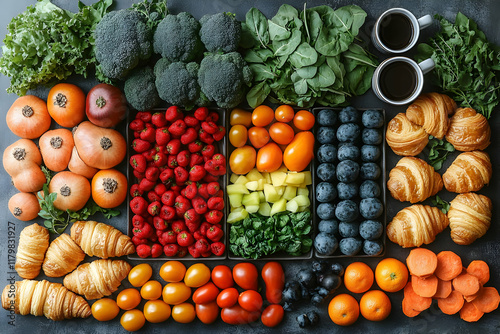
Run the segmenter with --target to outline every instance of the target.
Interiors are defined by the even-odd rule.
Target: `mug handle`
[[[425,15],[417,20],[419,25],[419,28],[420,30],[425,28],[429,26],[433,23],[433,20],[431,16],[429,15]]]
[[[434,61],[430,58],[427,59],[419,63],[418,65],[424,74],[428,73],[429,72],[433,69],[434,69],[435,65]]]

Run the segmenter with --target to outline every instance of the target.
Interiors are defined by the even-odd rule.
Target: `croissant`
[[[486,152],[480,151],[460,153],[443,175],[443,181],[446,189],[451,192],[463,193],[480,190],[484,185],[489,183],[492,176],[492,167],[489,156]]]
[[[42,267],[45,274],[50,277],[61,277],[74,270],[84,258],[85,254],[81,249],[68,234],[61,234],[60,236],[51,242],[45,256],[45,259]]]
[[[82,297],[75,294],[59,283],[54,283],[44,280],[40,281],[32,280],[24,280],[22,281],[16,281],[14,285],[7,285],[3,290],[1,299],[3,308],[9,310],[14,309],[15,313],[23,315],[31,314],[35,316],[45,316],[49,319],[57,321],[65,319],[78,318],[88,318],[91,314],[91,310],[88,303]]]
[[[451,120],[450,126],[446,135],[446,140],[454,146],[456,150],[463,151],[484,150],[490,143],[491,130],[487,119],[482,115],[478,113],[472,108],[458,108]]]
[[[448,218],[450,222],[451,237],[454,242],[460,245],[468,245],[484,235],[490,226],[491,218],[492,202],[488,197],[474,193],[458,194],[450,203],[450,208],[448,212]]]
[[[102,259],[100,260],[96,260],[90,263],[85,263],[79,266],[71,273],[64,278],[63,283],[69,290],[84,296],[87,300],[101,298],[101,297],[110,295],[117,290],[120,285],[122,280],[127,276],[132,266],[123,260],[110,260]]]
[[[441,140],[446,135],[450,120],[449,120],[448,116],[454,112],[457,107],[455,101],[446,95],[437,93],[425,93],[427,94],[422,94],[406,109],[406,114],[409,120],[413,123],[422,126],[426,133],[431,135]]]
[[[443,231],[449,224],[447,216],[438,208],[420,204],[416,204],[400,210],[387,227],[387,235],[390,240],[398,244],[404,248],[413,247],[418,247],[425,243],[428,244],[434,241],[437,234]]]
[[[16,256],[15,270],[17,271],[20,277],[27,279],[32,279],[38,276],[40,272],[44,258],[45,253],[49,245],[49,231],[44,227],[35,223],[26,227],[20,232],[19,243]]]
[[[421,159],[413,157],[403,157],[390,172],[387,184],[388,189],[393,197],[400,201],[408,201],[411,203],[421,202],[440,191],[443,187],[443,183],[440,175],[428,163]]]
[[[135,252],[135,248],[134,245],[129,237],[113,227],[109,225],[92,221],[76,221],[71,228],[71,237],[81,248],[87,255],[100,257],[105,259],[109,257],[117,257],[130,254]]]
[[[395,154],[403,156],[416,156],[424,149],[428,142],[428,136],[422,127],[410,122],[404,113],[399,113],[387,124],[386,139],[387,143],[391,148]]]

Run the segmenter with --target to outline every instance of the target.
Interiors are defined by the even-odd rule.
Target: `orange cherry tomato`
[[[199,287],[206,284],[210,280],[211,272],[209,268],[205,264],[201,263],[197,263],[190,266],[186,272],[184,279],[184,283],[189,287]]]
[[[162,286],[160,282],[153,280],[146,282],[142,287],[140,291],[141,297],[147,300],[154,300],[160,298],[162,295]]]
[[[314,115],[310,112],[306,110],[301,110],[296,113],[294,117],[293,122],[296,127],[301,130],[307,130],[311,129],[314,125],[315,121],[315,119]]]
[[[189,323],[193,321],[196,317],[196,313],[195,308],[192,304],[188,303],[183,303],[181,304],[175,305],[172,309],[172,317],[176,322],[183,323]]]
[[[196,304],[196,315],[201,322],[205,324],[210,324],[216,321],[219,315],[219,308],[216,302],[212,300],[212,302],[204,304]]]
[[[234,306],[238,301],[239,295],[238,291],[236,288],[230,287],[232,288],[223,289],[225,290],[221,291],[217,297],[217,305],[221,308],[226,308]]]
[[[282,122],[286,123],[291,121],[294,117],[295,113],[294,108],[288,105],[280,105],[275,111],[275,117],[278,122]]]
[[[117,304],[121,309],[126,310],[130,310],[138,306],[141,301],[141,296],[139,291],[133,288],[127,288],[129,289],[122,290],[118,295],[116,300]]]
[[[245,290],[257,290],[258,286],[258,272],[256,267],[254,264],[247,262],[242,262],[237,264],[233,268],[233,277],[236,284]]]
[[[231,127],[229,133],[229,140],[231,144],[235,147],[240,147],[245,145],[247,141],[248,138],[247,129],[244,125],[239,125],[239,124]]]
[[[168,304],[161,300],[151,300],[146,302],[144,306],[144,315],[147,321],[151,323],[159,323],[165,321],[170,317],[171,313],[171,308]]]
[[[231,126],[238,125],[242,125],[246,127],[250,127],[252,123],[252,113],[248,111],[243,110],[243,109],[236,108],[231,111],[230,118],[230,124]]]
[[[279,146],[275,143],[270,142],[263,147],[259,149],[257,156],[256,165],[259,172],[273,172],[280,168],[282,164],[283,160],[283,154]]]
[[[284,152],[283,157],[283,161],[285,165],[290,171],[294,171],[298,172],[302,171],[307,168],[313,157],[314,141],[314,137],[311,131],[303,131],[298,133],[297,133],[292,141],[287,147]]]
[[[178,282],[183,281],[186,270],[186,268],[183,263],[182,263],[178,261],[167,261],[161,266],[160,271],[159,273],[163,280],[167,282]]]
[[[263,127],[253,127],[248,130],[248,137],[253,147],[258,148],[256,149],[260,148],[268,143],[270,138],[268,131]]]
[[[260,105],[253,110],[252,115],[252,122],[255,126],[264,127],[271,123],[273,121],[274,117],[274,113],[273,109],[268,106],[264,105]]]
[[[234,285],[234,281],[233,281],[231,269],[227,266],[223,265],[218,265],[212,269],[211,279],[216,286],[221,289],[225,289],[233,286]]]
[[[134,309],[132,310],[126,311],[122,316],[120,320],[120,323],[125,330],[130,331],[136,331],[140,329],[144,326],[146,320],[144,315],[140,310]]]
[[[269,129],[269,134],[272,140],[278,144],[282,145],[286,145],[288,144],[293,140],[295,133],[293,129],[289,124],[283,123],[278,122],[273,124],[272,124],[270,128]]]
[[[229,159],[229,163],[231,171],[236,174],[246,174],[255,167],[256,159],[257,154],[254,148],[250,146],[246,145],[235,149],[231,154]]]
[[[195,304],[204,304],[215,301],[219,293],[219,289],[216,287],[214,283],[210,282],[209,282],[204,285],[198,288],[193,294],[192,299]]]
[[[152,268],[149,264],[145,263],[143,263],[133,267],[130,271],[128,275],[128,279],[131,284],[135,287],[139,287],[143,285],[151,278],[152,274]]]
[[[99,321],[108,321],[114,319],[118,314],[120,310],[117,304],[113,299],[107,298],[102,298],[93,303],[91,309],[92,314],[95,319]]]
[[[73,84],[65,83],[59,83],[52,87],[49,92],[47,99],[47,108],[50,115],[58,124],[64,127],[70,128],[75,126],[82,122],[85,116],[86,97],[84,93],[80,88]]]
[[[267,306],[262,313],[261,318],[262,323],[267,327],[274,327],[281,323],[282,320],[284,316],[284,311],[282,306],[278,304],[274,304]]]
[[[238,300],[238,304],[244,309],[247,311],[252,312],[257,312],[261,310],[263,304],[263,300],[262,297],[259,292],[258,292],[254,290],[249,290],[242,292],[239,296]]]
[[[177,305],[183,303],[188,300],[191,295],[191,288],[187,286],[184,282],[175,282],[173,283],[168,283],[163,289],[162,296],[163,294],[163,301],[168,304],[173,305]]]

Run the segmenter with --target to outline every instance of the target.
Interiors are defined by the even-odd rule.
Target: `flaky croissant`
[[[421,126],[411,123],[405,113],[399,113],[387,124],[386,139],[388,144],[394,152],[395,154],[403,156],[416,156],[424,149],[428,142],[428,135]]]
[[[15,268],[20,277],[27,279],[33,279],[39,275],[44,259],[45,252],[49,246],[49,231],[44,227],[35,223],[26,227],[20,232],[19,243],[16,255],[16,259]]]
[[[122,280],[127,276],[132,266],[123,260],[108,260],[102,259],[100,260],[96,260],[90,263],[85,263],[79,266],[71,273],[64,278],[63,284],[70,290],[76,293],[84,296],[87,300],[101,298],[101,297],[110,295],[117,290],[120,285]]]
[[[453,114],[453,113],[457,107],[455,101],[446,95],[437,93],[426,93],[421,95],[406,109],[406,115],[411,122],[416,124],[422,126],[426,133],[435,137],[441,139],[446,135],[449,125],[449,115]]]
[[[13,307],[16,314],[26,315],[31,314],[35,316],[45,316],[49,319],[57,321],[66,319],[77,318],[88,318],[91,314],[91,310],[88,303],[82,297],[77,295],[58,283],[54,283],[44,280],[40,281],[32,280],[24,280],[22,281],[16,281],[14,285],[7,285],[3,290],[1,299],[3,308],[9,310]]]
[[[448,218],[450,222],[451,237],[454,242],[461,245],[468,245],[484,235],[490,226],[491,220],[492,201],[486,196],[474,193],[458,194],[450,203],[450,208],[448,212]]]
[[[92,221],[76,221],[71,228],[71,237],[81,248],[87,255],[101,257],[99,258],[117,257],[130,254],[135,252],[135,248],[134,245],[129,237],[113,227],[109,225]]]
[[[85,257],[85,253],[81,249],[68,234],[63,233],[50,243],[49,247],[46,253],[42,268],[45,274],[50,277],[61,277],[74,270]]]
[[[487,119],[483,115],[478,113],[473,108],[459,108],[452,117],[448,131],[446,135],[446,140],[452,144],[457,151],[465,151],[484,150],[490,143],[491,130]]]
[[[415,157],[403,157],[390,172],[387,184],[388,189],[393,197],[401,202],[408,201],[411,203],[421,202],[440,191],[443,187],[443,183],[440,175],[435,171],[433,167],[423,160]]]
[[[453,162],[443,175],[443,180],[445,188],[450,192],[465,193],[479,190],[485,185],[489,183],[492,176],[492,165],[488,154],[482,151],[462,152]]]
[[[447,216],[438,208],[420,204],[416,204],[405,208],[398,212],[391,222],[387,225],[387,237],[393,242],[398,244],[404,248],[413,247],[418,247],[425,243],[428,244],[434,241],[437,234],[443,231],[449,224]]]

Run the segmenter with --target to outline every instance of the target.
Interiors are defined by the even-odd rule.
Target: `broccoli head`
[[[151,67],[147,66],[141,68],[137,68],[131,71],[130,75],[125,82],[124,87],[124,92],[127,100],[132,107],[140,111],[145,111],[156,107],[161,101],[155,86],[155,76]]]
[[[236,51],[241,37],[241,23],[236,19],[234,14],[230,13],[223,13],[225,12],[211,15],[207,14],[200,19],[201,28],[200,33],[201,40],[209,52],[224,52],[224,53]]]
[[[152,53],[152,32],[149,27],[145,24],[143,16],[137,12],[124,9],[107,13],[97,25],[95,31],[95,53],[96,59],[99,63],[100,70],[106,77],[114,79],[125,79],[129,71],[138,65],[140,61],[149,59]]]
[[[252,79],[252,73],[246,62],[239,53],[234,52],[223,54],[206,54],[202,61],[198,73],[198,80],[201,90],[210,101],[214,101],[220,108],[232,108],[238,105],[242,100],[246,92],[246,86],[250,86]]]
[[[175,15],[169,14],[160,22],[154,34],[154,51],[170,61],[175,62],[179,61],[188,62],[193,60],[199,56],[203,50],[203,45],[200,40],[199,33],[200,26],[197,20],[191,14],[184,12]]]

